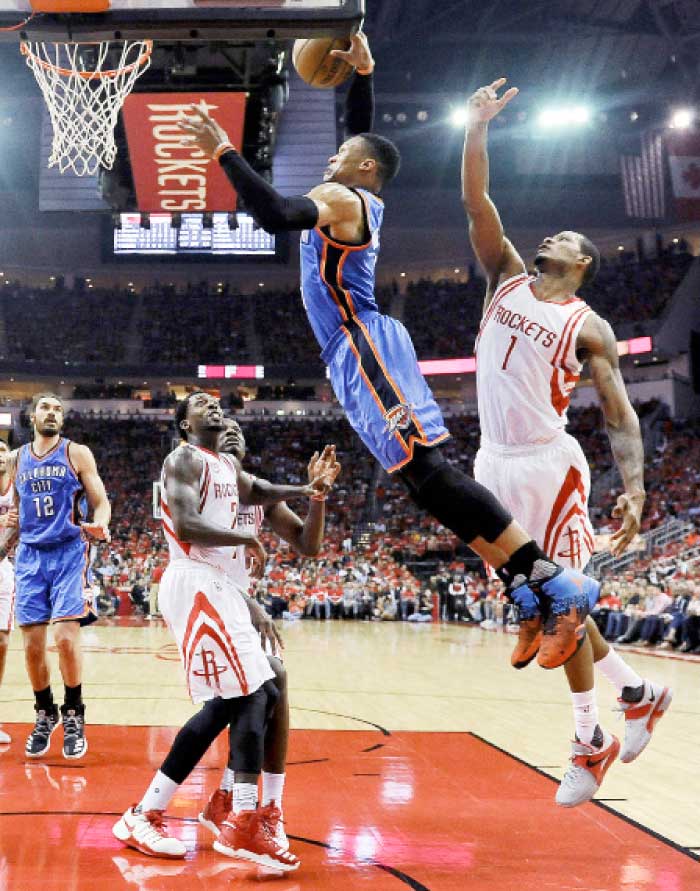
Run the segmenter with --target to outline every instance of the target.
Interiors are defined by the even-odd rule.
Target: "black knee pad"
[[[269,696],[266,688],[269,683],[277,697],[278,693],[271,682],[267,682],[254,693],[231,701],[234,714],[230,726],[230,759],[229,764],[236,772],[259,773],[262,768],[264,744],[264,738]]]
[[[444,459],[427,461],[423,458],[417,470],[412,469],[410,473],[402,472],[402,476],[408,485],[410,494],[417,505],[428,512],[468,544],[480,537],[491,544],[512,524],[512,517],[490,491],[453,465]]]

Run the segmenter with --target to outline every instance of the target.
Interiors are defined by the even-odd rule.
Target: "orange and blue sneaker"
[[[543,619],[538,598],[531,587],[527,584],[521,584],[509,592],[509,596],[518,608],[519,622],[518,640],[511,655],[511,665],[517,669],[523,669],[534,659],[537,654],[541,644],[543,633]]]
[[[594,579],[576,570],[563,569],[553,577],[535,586],[544,617],[542,639],[537,658],[538,664],[545,669],[553,669],[565,664],[576,654],[586,639],[585,620],[598,599],[601,585]]]

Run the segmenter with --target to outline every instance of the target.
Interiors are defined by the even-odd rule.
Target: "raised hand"
[[[325,495],[332,487],[341,471],[341,466],[336,457],[336,447],[332,445],[326,445],[321,455],[316,452],[312,457],[308,466],[309,487],[314,495]]]
[[[180,128],[186,135],[181,140],[183,145],[199,148],[207,157],[212,157],[218,147],[231,142],[226,132],[207,112],[204,107],[193,104],[190,108],[191,113],[178,122]]]
[[[373,72],[375,64],[366,35],[363,32],[359,32],[351,37],[351,48],[347,51],[339,50],[332,50],[330,54],[335,57],[341,59],[351,65],[361,74],[368,74]]]
[[[489,121],[502,111],[505,106],[520,92],[517,87],[510,87],[499,99],[498,92],[506,83],[507,78],[499,78],[490,84],[479,89],[472,94],[468,101],[468,110],[469,114],[468,125],[476,122],[485,123]]]

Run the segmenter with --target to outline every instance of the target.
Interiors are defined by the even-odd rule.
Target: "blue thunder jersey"
[[[323,351],[340,327],[354,316],[366,311],[379,312],[374,293],[375,269],[380,247],[380,230],[384,213],[384,205],[381,199],[365,190],[351,189],[362,198],[367,238],[363,245],[349,245],[334,241],[327,232],[316,229],[304,232],[301,238],[301,282],[302,298],[311,326]]]
[[[55,447],[43,457],[36,456],[31,444],[22,446],[19,452],[15,484],[19,501],[19,516],[20,542],[38,547],[48,547],[78,539],[81,535],[80,523],[85,518],[87,505],[83,487],[69,457],[69,440],[61,438]]]
[[[311,325],[322,350],[321,357],[328,367],[332,387],[351,425],[371,452],[388,472],[395,472],[412,460],[415,446],[433,446],[449,437],[441,412],[421,372],[409,334],[400,322],[379,312],[374,293],[375,278],[384,208],[382,200],[365,190],[352,189],[362,200],[366,240],[360,245],[345,244],[332,239],[329,229],[303,232],[301,240],[301,272],[303,301]]]

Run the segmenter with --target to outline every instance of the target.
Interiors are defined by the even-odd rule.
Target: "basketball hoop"
[[[61,173],[71,169],[77,176],[92,175],[101,166],[111,170],[117,153],[114,132],[122,105],[132,90],[137,79],[150,66],[153,44],[149,39],[113,42],[89,43],[69,43],[21,42],[20,49],[35,77],[48,107],[53,131],[52,148],[48,167],[58,166]]]

